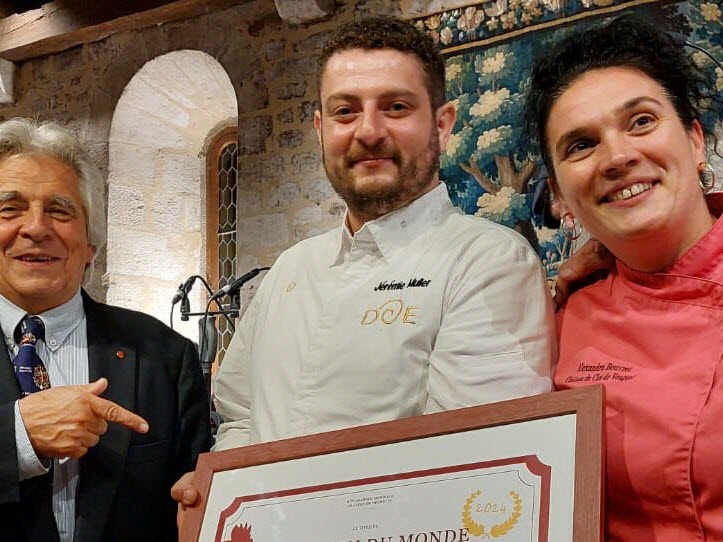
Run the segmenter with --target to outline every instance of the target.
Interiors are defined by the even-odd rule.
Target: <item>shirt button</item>
[[[406,227],[406,221],[402,220],[404,221],[401,221],[401,226],[402,228]]]
[[[58,341],[54,339],[50,339],[49,344],[52,346],[56,346],[57,342]]]

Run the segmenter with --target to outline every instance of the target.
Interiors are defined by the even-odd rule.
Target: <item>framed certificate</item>
[[[599,386],[571,390],[251,446],[201,455],[196,472],[196,483],[202,494],[201,504],[188,512],[181,533],[181,542],[464,542],[483,540],[553,542],[600,542],[602,533],[603,447],[603,388]]]

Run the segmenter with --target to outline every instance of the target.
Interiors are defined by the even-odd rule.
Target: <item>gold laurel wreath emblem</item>
[[[474,492],[467,498],[463,507],[462,516],[462,521],[463,527],[467,529],[468,533],[475,537],[494,538],[502,537],[514,528],[518,522],[522,511],[522,501],[520,495],[514,491],[510,491],[510,495],[514,503],[512,511],[510,515],[504,522],[493,525],[490,529],[488,535],[484,524],[474,521],[471,515],[471,507],[475,500],[483,493],[479,490]]]
[[[472,536],[478,537],[483,536],[485,532],[485,527],[483,524],[475,522],[472,518],[470,513],[472,504],[479,495],[481,495],[481,491],[478,490],[472,493],[467,499],[463,507],[462,516],[462,524]]]

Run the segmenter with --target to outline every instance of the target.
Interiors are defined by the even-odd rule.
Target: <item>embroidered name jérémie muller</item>
[[[401,290],[405,288],[420,287],[427,287],[430,283],[432,279],[417,278],[415,277],[407,282],[401,281],[381,281],[374,289],[374,291]]]

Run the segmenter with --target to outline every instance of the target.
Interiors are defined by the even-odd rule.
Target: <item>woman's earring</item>
[[[699,170],[699,183],[701,188],[704,193],[708,193],[712,189],[715,187],[716,181],[716,176],[715,171],[712,167],[708,162],[702,162],[698,164]]]
[[[579,222],[571,213],[567,212],[561,218],[561,223],[560,228],[565,238],[571,241],[577,240],[583,234],[583,228]]]

